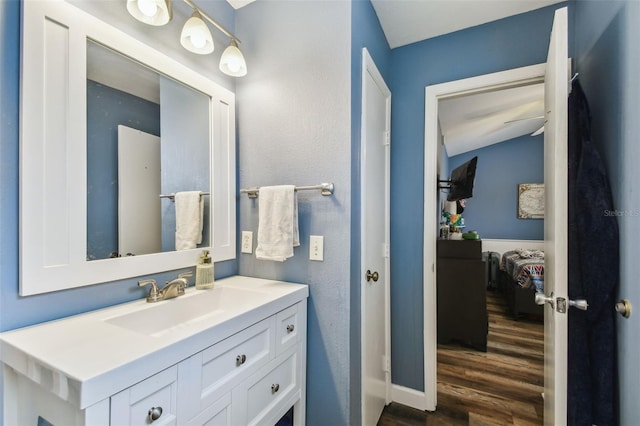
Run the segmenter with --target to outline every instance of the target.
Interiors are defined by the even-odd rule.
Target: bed
[[[516,249],[503,253],[500,266],[500,288],[505,295],[509,306],[515,318],[526,315],[535,319],[541,319],[543,316],[543,306],[536,305],[534,299],[536,292],[543,292],[544,288],[544,253],[539,250]]]

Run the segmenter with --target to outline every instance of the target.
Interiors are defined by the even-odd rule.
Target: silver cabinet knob
[[[148,417],[151,423],[152,422],[156,420],[161,417],[163,411],[162,407],[152,407],[148,412]]]
[[[294,331],[295,327],[295,325],[294,324],[290,324],[288,325],[287,325],[286,329],[288,333],[290,333]]]
[[[241,354],[236,357],[236,365],[239,366],[245,363],[247,358],[245,354]]]
[[[279,384],[272,384],[271,389],[272,393],[277,393],[279,390]]]

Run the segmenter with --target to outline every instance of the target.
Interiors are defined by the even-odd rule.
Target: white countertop
[[[222,313],[158,333],[142,333],[108,322],[112,318],[177,302],[183,303],[190,299],[207,297],[208,290],[187,289],[187,294],[178,298],[155,303],[147,303],[144,299],[7,332],[0,334],[0,360],[22,374],[30,378],[81,409],[88,407],[210,346],[226,336],[233,334],[308,297],[308,286],[299,284],[239,276],[234,276],[216,281],[215,288],[230,287],[251,290],[255,297],[237,307],[225,307]]]

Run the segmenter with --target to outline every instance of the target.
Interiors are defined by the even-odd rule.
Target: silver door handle
[[[545,305],[543,304],[548,303],[553,307],[551,308],[555,307],[555,301],[553,296],[553,292],[549,297],[547,296],[543,293],[539,292],[535,293],[535,303],[538,305]]]
[[[379,278],[379,275],[377,271],[372,273],[370,272],[372,271],[368,270],[367,269],[365,277],[367,282],[369,282],[372,280],[375,282],[377,282]]]
[[[549,296],[547,296],[542,293],[535,293],[535,303],[538,305],[543,305],[546,303],[548,303],[560,313],[566,313],[567,309],[567,305],[570,307],[574,307],[581,310],[588,310],[588,304],[586,300],[568,300],[568,301],[564,298],[559,297],[556,299],[554,299],[553,293]]]

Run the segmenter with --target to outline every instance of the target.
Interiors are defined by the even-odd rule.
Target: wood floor
[[[524,320],[514,321],[510,315],[500,293],[488,292],[487,301],[489,321],[488,349],[486,353],[455,345],[438,345],[438,404],[436,412],[425,412],[394,403],[385,408],[377,426],[450,425],[541,425],[543,421],[543,342],[544,332],[542,323]]]

